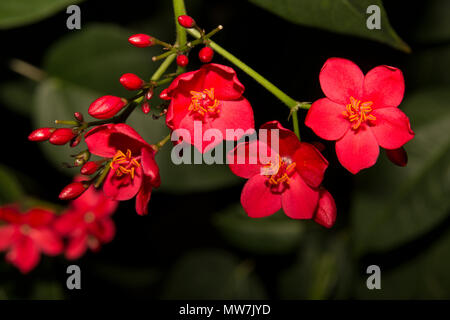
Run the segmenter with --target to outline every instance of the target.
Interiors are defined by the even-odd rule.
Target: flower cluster
[[[277,133],[278,141],[264,140],[241,141],[247,131],[255,129],[253,109],[249,101],[243,96],[245,89],[232,67],[209,62],[213,59],[210,37],[221,30],[221,26],[206,34],[189,15],[178,16],[178,23],[184,28],[197,30],[199,38],[189,43],[172,45],[145,34],[132,35],[127,41],[140,49],[160,44],[166,51],[160,55],[153,57],[153,61],[170,58],[178,64],[177,72],[165,74],[163,80],[159,80],[165,70],[154,75],[148,83],[133,73],[122,74],[119,80],[126,90],[137,91],[135,96],[127,99],[110,95],[100,97],[89,106],[88,114],[98,120],[86,122],[80,112],[74,114],[75,121],[56,121],[61,124],[71,125],[71,128],[39,128],[29,135],[31,141],[46,141],[58,145],[78,145],[83,138],[88,149],[76,155],[73,166],[81,167],[80,173],[90,178],[78,179],[64,188],[60,195],[61,199],[74,199],[82,195],[88,199],[79,205],[76,199],[67,213],[54,225],[58,233],[71,239],[65,255],[70,258],[77,257],[89,247],[94,250],[102,243],[109,241],[115,232],[109,217],[117,202],[135,198],[137,214],[142,215],[148,214],[148,204],[153,188],[159,188],[161,181],[158,166],[155,157],[159,149],[169,140],[170,136],[153,145],[146,142],[136,130],[124,122],[139,104],[144,114],[160,109],[152,118],[158,119],[164,116],[167,127],[172,133],[182,131],[187,133],[173,142],[190,144],[203,153],[209,152],[225,140],[238,141],[237,145],[228,155],[229,167],[235,175],[248,179],[242,191],[241,203],[249,217],[266,217],[281,209],[292,219],[313,219],[322,226],[331,227],[336,220],[336,205],[332,195],[322,186],[328,162],[315,145],[300,141],[300,135],[285,128],[276,120],[262,124],[261,129]],[[385,149],[390,160],[399,165],[406,166],[407,156],[403,146],[414,137],[408,118],[398,107],[403,98],[404,82],[401,70],[387,66],[379,66],[364,74],[352,61],[339,58],[331,58],[325,62],[319,76],[320,85],[326,97],[315,101],[309,108],[305,122],[320,138],[336,141],[336,152],[341,165],[353,174],[376,164],[380,146]],[[184,72],[189,62],[188,54],[195,45],[203,45],[198,56],[203,65],[197,70]],[[162,104],[152,109],[150,104],[155,88],[170,83],[160,94]],[[216,139],[195,135],[198,124],[202,130],[215,129],[221,134]],[[92,201],[95,192],[101,192],[110,200]],[[262,160],[260,150],[268,150],[270,161]],[[290,106],[297,122],[298,104]],[[49,250],[39,244],[38,248],[44,252],[57,253],[57,249]],[[233,128],[237,133],[231,138],[224,132]],[[36,243],[27,233],[28,242]],[[91,155],[98,156],[98,160],[90,160]],[[88,210],[85,203],[95,206]],[[94,187],[103,191],[94,191]]]
[[[80,197],[70,203],[68,208],[60,214],[56,214],[53,210],[36,207],[22,213],[17,204],[0,207],[0,251],[6,251],[6,261],[18,268],[23,273],[28,273],[39,264],[41,254],[55,256],[64,253],[67,259],[76,259],[82,256],[88,247],[92,250],[98,250],[103,243],[111,242],[115,233],[115,227],[110,215],[116,210],[117,203],[105,197],[102,193],[91,188]]]

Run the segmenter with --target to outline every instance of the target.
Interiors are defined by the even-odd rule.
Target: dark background
[[[350,232],[352,197],[361,182],[340,166],[335,156],[333,143],[321,141],[327,146],[324,155],[331,162],[323,183],[335,198],[339,210],[336,225],[330,230],[317,226],[311,221],[302,222],[302,235],[296,246],[286,252],[266,253],[250,250],[226,239],[212,217],[237,202],[244,182],[210,191],[175,193],[157,190],[152,196],[149,216],[141,217],[134,212],[134,201],[122,202],[114,218],[117,228],[116,238],[95,254],[89,252],[75,263],[82,269],[82,290],[76,292],[65,289],[65,269],[70,263],[61,257],[53,258],[44,257],[40,265],[28,275],[22,275],[13,267],[1,262],[0,287],[5,298],[78,298],[87,299],[100,297],[153,298],[432,298],[449,298],[450,287],[431,295],[424,291],[415,296],[389,291],[385,296],[382,290],[374,295],[358,288],[365,285],[365,270],[369,264],[378,264],[384,273],[414,262],[419,255],[428,250],[450,232],[450,219],[445,217],[413,239],[380,252],[369,251],[356,255],[352,249],[355,240]],[[335,56],[351,59],[365,72],[378,65],[385,64],[398,67],[404,72],[406,83],[406,99],[410,93],[435,84],[433,79],[428,82],[419,76],[415,66],[422,53],[437,48],[448,48],[449,41],[419,41],[415,35],[431,2],[385,1],[384,5],[392,26],[412,50],[412,54],[406,54],[381,43],[292,24],[246,1],[199,0],[186,2],[188,11],[202,27],[208,30],[221,23],[225,28],[214,39],[277,85],[290,96],[302,101],[313,101],[323,96],[318,80],[319,71],[327,58]],[[44,155],[39,145],[27,141],[26,136],[36,127],[29,114],[17,113],[2,102],[0,134],[2,147],[2,165],[14,169],[28,194],[36,198],[65,206],[57,197],[62,187],[70,181],[70,177],[55,168]],[[65,26],[67,14],[62,12],[34,24],[0,32],[2,48],[0,54],[1,84],[22,79],[8,67],[10,59],[18,58],[40,68],[48,48],[60,39],[78,31],[68,31]],[[113,23],[137,32],[156,34],[164,32],[139,28],[147,21],[155,20],[165,14],[172,23],[170,1],[133,1],[120,2],[91,0],[80,4],[82,15],[82,32],[92,22]],[[238,71],[239,80],[246,86],[245,96],[253,104],[256,126],[276,118],[290,128],[287,118],[289,110],[242,71]],[[338,255],[339,266],[334,264],[328,272],[317,274],[316,254],[333,246],[339,239],[344,239]],[[308,284],[309,274],[325,280],[331,273],[333,279],[318,296],[300,287]],[[291,282],[288,289],[281,279],[286,270],[305,270]],[[222,291],[211,284],[226,285],[235,280],[226,277],[240,271],[246,280],[239,280],[229,289]],[[302,140],[318,141],[313,132],[301,124]],[[190,54],[191,68],[199,66],[195,50]],[[29,92],[22,93],[29,98],[30,114],[33,107],[32,87]],[[414,284],[422,275],[412,272],[409,279]],[[230,65],[216,53],[214,62]],[[237,265],[229,270],[223,265],[231,261]],[[166,21],[164,26],[173,31],[173,26]],[[300,111],[300,121],[304,120],[306,112]],[[143,65],[142,75],[148,76]],[[244,233],[239,240],[246,242]]]

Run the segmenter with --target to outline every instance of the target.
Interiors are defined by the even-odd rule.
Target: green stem
[[[300,135],[299,125],[298,120],[297,110],[293,110],[292,108],[292,117],[294,133],[295,133],[299,140],[301,140]]]
[[[186,29],[179,24],[178,21],[178,16],[182,15],[186,15],[186,11],[185,7],[184,0],[173,0],[174,14],[176,29],[177,38],[176,36],[176,42],[179,47],[182,47],[186,45],[187,39]],[[184,72],[186,68],[179,66],[177,68],[177,72]]]
[[[154,146],[154,147],[156,150],[157,151],[166,143],[170,140],[171,136],[171,134],[169,134],[155,145]]]
[[[176,54],[171,54],[163,61],[159,67],[152,76],[151,79],[151,81],[156,81],[160,79],[167,69],[175,59],[176,58]]]

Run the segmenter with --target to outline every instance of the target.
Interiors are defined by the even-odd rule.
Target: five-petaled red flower
[[[33,269],[39,262],[41,252],[52,256],[60,254],[63,249],[63,243],[58,233],[54,231],[52,227],[55,217],[53,212],[46,209],[34,208],[22,214],[16,206],[5,206],[0,209],[0,251],[7,251],[6,260],[18,268],[23,273],[27,273]]]
[[[241,177],[249,179],[242,190],[241,197],[241,202],[246,213],[251,217],[263,217],[271,215],[282,208],[289,217],[296,219],[312,219],[317,208],[319,199],[319,187],[323,179],[324,173],[328,165],[327,161],[313,145],[299,141],[293,132],[285,128],[277,121],[272,121],[265,124],[260,128],[269,130],[279,129],[279,153],[272,149],[273,142],[267,138],[267,145],[262,141],[258,140],[239,144],[228,156],[228,163],[233,173]],[[269,162],[264,164],[260,154],[268,155]],[[271,133],[267,133],[268,137],[271,137]]]
[[[111,158],[110,166],[110,170],[103,184],[103,190],[106,196],[119,201],[127,200],[136,196],[136,210],[138,214],[143,215],[147,213],[152,189],[160,186],[160,181],[159,170],[154,158],[155,156],[155,150],[131,127],[123,123],[102,125],[91,130],[85,135],[85,140],[91,153],[103,157]]]
[[[111,216],[117,207],[117,202],[105,196],[102,191],[98,191],[93,187],[91,187],[79,197],[72,201],[69,206],[55,222],[54,227],[61,235],[69,239],[68,244],[65,250],[65,256],[69,259],[76,259],[82,256],[88,248],[94,251],[99,250],[102,244],[110,242],[113,238],[115,234],[115,226]]]
[[[168,96],[171,100],[166,117],[166,123],[171,130],[180,129],[185,129],[190,133],[191,141],[185,141],[193,145],[202,153],[212,148],[221,142],[218,138],[211,141],[203,140],[203,137],[194,139],[194,121],[201,121],[202,133],[211,128],[220,130],[222,137],[226,138],[226,129],[240,129],[244,131],[254,128],[253,110],[248,100],[243,97],[244,87],[239,81],[234,70],[229,67],[217,64],[208,64],[203,66],[198,70],[181,74],[172,82],[167,91]],[[237,141],[243,134],[234,136]]]
[[[359,67],[349,60],[338,58],[330,58],[325,63],[319,75],[320,85],[326,97],[315,101],[308,112],[305,122],[317,135],[326,140],[336,140],[336,153],[341,164],[347,169],[354,174],[375,164],[379,154],[379,146],[389,150],[398,149],[414,137],[414,133],[411,129],[408,117],[397,108],[403,99],[404,89],[404,81],[402,73],[399,69],[388,66],[378,66],[371,70],[364,76]]]

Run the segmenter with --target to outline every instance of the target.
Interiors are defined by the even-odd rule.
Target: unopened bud
[[[179,24],[185,28],[193,28],[195,25],[195,20],[191,17],[187,15],[179,15],[177,19]]]
[[[329,192],[325,189],[321,189],[320,192],[318,205],[314,219],[317,223],[327,228],[331,228],[334,224],[336,219],[336,213],[337,211],[335,202],[333,198]]]
[[[82,135],[80,134],[77,135],[77,136],[72,139],[70,143],[70,147],[75,147],[80,143],[82,139]]]
[[[403,167],[407,165],[408,159],[407,154],[404,148],[402,147],[397,149],[391,150],[386,150],[386,153],[390,161],[399,166]]]
[[[145,98],[146,100],[150,100],[153,96],[153,88],[149,88],[147,92],[146,93]]]
[[[128,90],[132,90],[130,91],[141,89],[144,83],[144,81],[136,75],[132,73],[126,73],[121,76],[119,80],[123,87]]]
[[[81,182],[73,182],[71,183],[65,187],[63,189],[59,195],[60,200],[71,200],[76,198],[80,196],[89,186],[89,184]]]
[[[80,170],[80,173],[83,175],[90,175],[94,173],[98,170],[100,166],[98,163],[98,162],[93,161],[89,161],[85,163]]]
[[[116,96],[107,95],[99,98],[92,103],[89,108],[88,113],[93,117],[99,119],[107,119],[112,117],[118,113],[127,103],[127,100]]]
[[[189,60],[187,56],[182,54],[183,55],[178,55],[176,59],[176,62],[178,66],[183,67],[187,66],[189,62]]]
[[[159,99],[166,100],[170,100],[170,98],[168,94],[168,90],[167,89],[163,89],[165,90],[162,90],[159,97],[161,98]]]
[[[154,38],[148,35],[144,34],[136,34],[128,38],[129,43],[137,47],[143,48],[148,47],[154,45],[155,41]]]
[[[75,112],[74,114],[74,118],[78,121],[81,122],[85,121],[84,120],[83,114],[79,112]]]
[[[199,52],[199,57],[200,61],[204,63],[208,63],[212,60],[214,53],[214,51],[209,47],[203,47]]]
[[[55,145],[63,145],[67,143],[75,137],[75,133],[74,135],[72,128],[59,128],[54,131],[49,139],[49,142]]]
[[[141,107],[142,110],[144,114],[148,114],[150,112],[151,108],[149,103],[147,102],[146,102],[142,104]]]
[[[30,133],[29,137],[27,138],[31,141],[45,141],[49,139],[54,131],[57,130],[54,128],[39,128]]]

